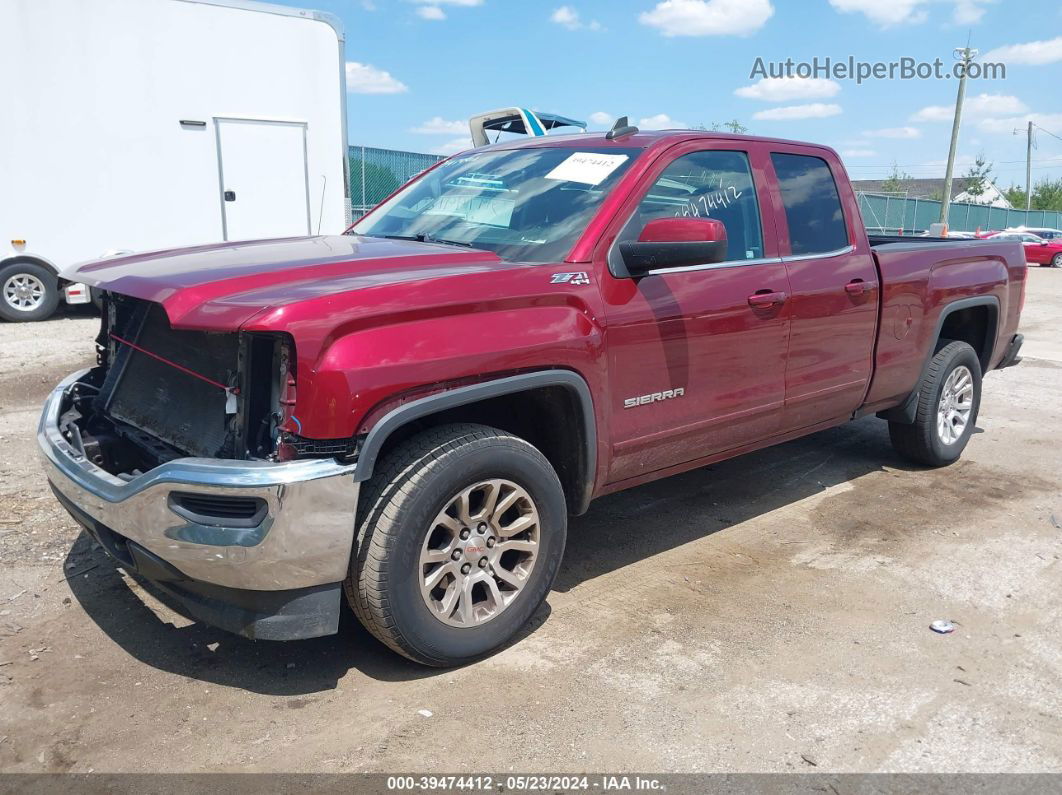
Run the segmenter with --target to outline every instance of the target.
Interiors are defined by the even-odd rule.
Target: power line
[[[1062,137],[1042,127],[1034,122],[1030,122],[1031,125],[1037,129],[1061,141],[1062,141]]]

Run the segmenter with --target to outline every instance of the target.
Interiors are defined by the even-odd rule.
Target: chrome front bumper
[[[359,485],[353,478],[355,466],[324,459],[280,463],[197,458],[182,458],[161,465],[127,482],[92,464],[63,438],[58,425],[66,393],[88,370],[71,375],[54,389],[45,403],[38,430],[38,440],[46,476],[69,512],[84,525],[95,523],[140,546],[190,580],[239,590],[278,591],[339,583],[346,577],[353,542]],[[194,523],[170,508],[170,493],[174,491],[262,498],[268,509],[256,527],[228,527]]]

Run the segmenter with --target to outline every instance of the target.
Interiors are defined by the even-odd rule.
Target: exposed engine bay
[[[60,425],[65,438],[91,461],[114,475],[129,479],[170,460],[183,457],[275,460],[294,401],[293,347],[286,335],[199,331],[172,329],[162,305],[111,293],[106,300],[100,332],[96,340],[98,366],[72,388]]]

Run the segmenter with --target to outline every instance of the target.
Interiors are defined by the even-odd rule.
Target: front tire
[[[519,632],[545,599],[560,565],[566,538],[567,511],[563,490],[554,469],[538,450],[520,438],[483,425],[453,424],[429,429],[400,444],[382,461],[359,501],[357,537],[344,592],[356,616],[373,635],[398,653],[427,666],[450,666],[470,662],[497,650]]]
[[[960,457],[967,444],[975,426],[980,404],[982,377],[979,359],[970,344],[956,341],[946,344],[935,354],[918,388],[919,396],[915,420],[912,424],[889,422],[890,438],[895,449],[907,459],[931,467],[941,467],[952,463]]]
[[[0,268],[0,318],[13,322],[24,322],[45,320],[53,314],[59,304],[59,290],[57,277],[47,268],[34,262],[15,262]]]
[[[1050,263],[1050,267],[1055,268],[1062,268],[1062,253],[1054,255]]]

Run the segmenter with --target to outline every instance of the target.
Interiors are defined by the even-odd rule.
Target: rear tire
[[[941,467],[952,463],[960,457],[967,444],[975,426],[980,404],[982,379],[980,363],[974,350],[968,343],[955,341],[944,345],[935,355],[918,387],[919,395],[915,420],[912,424],[889,422],[890,438],[895,449],[908,460],[931,467]]]
[[[52,271],[42,265],[32,262],[22,261],[13,263],[0,267],[0,318],[12,322],[27,322],[45,320],[53,314],[59,304],[59,290],[57,277]]]
[[[382,642],[413,661],[432,666],[458,665],[482,658],[505,644],[524,626],[545,599],[559,567],[565,545],[567,513],[563,489],[553,467],[537,449],[518,437],[483,425],[451,424],[426,430],[400,444],[382,460],[359,500],[357,537],[345,589],[348,602],[361,623]]]

